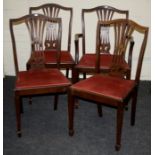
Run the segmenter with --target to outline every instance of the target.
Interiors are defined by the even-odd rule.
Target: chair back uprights
[[[93,12],[97,14],[97,17],[98,21],[109,21],[113,19],[114,19],[114,14],[120,14],[124,15],[126,19],[128,19],[129,13],[127,10],[120,10],[113,7],[108,6],[104,5],[106,6],[99,6],[94,8],[88,9],[82,9],[82,25],[83,41],[82,39],[83,45],[83,54],[85,54],[86,47],[85,46],[85,38],[86,40],[85,35],[85,15],[89,14],[87,13],[91,13]],[[100,47],[100,51],[105,54],[110,52],[111,45],[110,44],[109,32],[109,28],[107,25],[106,27],[102,27],[100,33],[100,34],[102,37]]]
[[[29,12],[31,14],[35,12],[39,12],[40,14],[40,11],[46,16],[53,19],[53,18],[58,19],[60,20],[56,23],[49,24],[47,27],[47,30],[45,42],[45,50],[51,50],[49,51],[56,50],[61,50],[61,43],[62,33],[59,39],[56,34],[57,34],[59,27],[59,23],[60,21],[61,25],[63,24],[62,23],[62,18],[60,13],[62,9],[64,11],[67,13],[69,13],[69,17],[68,24],[69,24],[68,29],[68,33],[67,50],[70,51],[71,47],[71,37],[72,23],[72,19],[73,13],[72,8],[68,7],[65,7],[57,4],[52,3],[41,5],[37,7],[30,7]]]
[[[100,70],[100,54],[102,54],[102,51],[100,51],[102,36],[100,35],[102,30],[102,27],[113,27],[114,29],[114,50],[113,59],[110,72],[111,75],[116,75],[124,77],[126,75],[126,71],[122,65],[122,60],[123,62],[126,53],[126,49],[130,39],[132,38],[132,35],[134,31],[138,31],[139,33],[143,33],[143,39],[142,44],[141,44],[138,58],[138,62],[137,67],[135,80],[138,82],[139,82],[140,75],[141,71],[142,64],[144,53],[146,47],[148,32],[148,28],[140,25],[131,20],[121,19],[116,19],[118,20],[106,21],[98,21],[97,31],[97,35],[96,50],[97,54],[96,69],[98,73]]]
[[[61,37],[61,19],[57,18],[53,18],[53,19],[43,15],[37,14],[30,14],[32,15],[27,15],[20,18],[12,19],[10,19],[10,27],[11,37],[12,41],[14,58],[15,66],[16,73],[20,72],[19,71],[17,55],[16,44],[15,39],[13,26],[25,23],[27,27],[30,36],[31,46],[31,52],[32,50],[31,57],[31,67],[32,69],[43,68],[44,66],[44,59],[43,44],[44,40],[45,30],[50,25],[54,23],[58,23],[59,25],[59,27],[57,35],[53,34],[49,34],[48,37],[49,38],[53,38],[53,36],[58,38],[59,41]],[[58,65],[60,60],[59,59],[60,55],[58,51],[57,58]]]

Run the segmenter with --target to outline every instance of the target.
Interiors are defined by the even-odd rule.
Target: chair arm
[[[83,34],[75,34],[75,41],[74,39],[75,47],[75,63],[77,64],[79,60],[79,39],[82,38],[83,38]]]

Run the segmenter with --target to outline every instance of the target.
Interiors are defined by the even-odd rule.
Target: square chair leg
[[[118,105],[117,114],[117,122],[116,127],[117,125],[116,130],[116,143],[115,147],[116,151],[119,151],[121,147],[121,142],[122,128],[123,124],[124,110],[124,106],[120,105],[119,107]]]
[[[68,121],[69,125],[69,135],[72,136],[74,135],[74,131],[73,127],[74,123],[74,112],[75,106],[74,108],[75,104],[75,101],[74,96],[71,95],[69,91],[68,96],[68,116],[69,120],[68,118],[69,123]]]
[[[20,96],[15,93],[15,103],[16,113],[16,117],[17,129],[17,133],[18,137],[21,137],[21,109]]]

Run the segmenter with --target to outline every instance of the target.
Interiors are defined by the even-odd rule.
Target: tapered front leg
[[[31,64],[29,60],[26,65],[26,69],[29,70],[31,68]],[[32,105],[32,97],[30,95],[29,100],[29,104]]]
[[[23,104],[21,96],[20,99],[20,112],[23,113],[24,113],[23,108]]]
[[[75,102],[74,104],[75,101],[74,96],[71,95],[71,90],[69,90],[68,97],[68,116],[69,130],[69,135],[72,136],[73,136],[74,132],[74,126],[73,128],[74,124],[74,106]]]
[[[78,82],[79,80],[79,73],[77,69],[75,68],[73,68],[72,71],[72,83],[74,84]],[[79,105],[79,104],[78,100],[75,100],[75,108],[78,109]]]
[[[116,131],[117,129],[116,134],[116,143],[115,147],[116,151],[119,151],[121,146],[121,142],[122,128],[123,124],[124,110],[124,106],[123,105],[119,105],[117,111],[117,126]]]
[[[16,115],[16,119],[17,129],[17,133],[18,137],[21,137],[21,109],[20,96],[15,93],[15,101]]]
[[[135,88],[134,93],[133,91],[133,96],[131,106],[131,125],[133,126],[135,123],[136,107],[137,99],[137,94],[138,88]]]

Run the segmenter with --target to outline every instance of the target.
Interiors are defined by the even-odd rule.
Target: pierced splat
[[[112,19],[115,11],[114,9],[110,8],[107,6],[103,7],[105,8],[101,8],[97,10],[96,11],[98,18],[98,20],[108,21]]]
[[[100,53],[109,53],[110,49],[110,45],[109,34],[109,27],[106,27],[102,26],[100,30],[100,49],[99,47]]]
[[[30,17],[26,19],[25,22],[27,26],[31,39],[31,49],[32,51],[36,51],[43,50],[43,37],[45,25],[47,21],[48,20],[41,15],[35,14],[32,16],[28,16]]]
[[[49,22],[47,25],[46,31],[45,46],[45,50],[61,50],[61,43],[62,27],[62,23],[61,18],[52,18],[52,20],[51,18],[52,22]]]
[[[129,25],[128,22],[129,21],[124,21],[123,23],[120,19],[121,22],[118,22],[114,24],[115,41],[114,54],[117,55],[122,55],[124,58],[125,54],[125,53],[127,46],[128,43],[130,38],[131,38],[132,32],[133,34],[134,29],[133,25]]]
[[[113,15],[117,12],[118,13],[126,14],[126,18],[128,18],[128,16],[127,12],[115,9],[115,8],[107,6],[103,6],[105,7],[100,7],[96,10],[97,16],[99,21],[109,21],[113,19]],[[103,53],[109,53],[110,51],[111,46],[110,45],[109,32],[109,28],[107,25],[106,27],[102,26],[100,34],[101,41],[100,46],[100,52]]]
[[[58,63],[60,63],[60,68],[66,69],[66,75],[68,78],[69,70],[69,69],[73,69],[74,63],[74,58],[73,60],[71,53],[70,55],[71,45],[71,37],[72,27],[73,9],[70,7],[65,7],[61,5],[54,3],[48,3],[34,7],[30,7],[29,10],[29,14],[35,13],[39,13],[43,14],[52,20],[54,20],[52,23],[48,24],[47,23],[46,33],[44,39],[44,48],[46,60],[46,66],[54,68],[56,65],[56,61],[55,61],[54,57],[56,52],[58,56],[57,56],[60,62],[57,62]],[[61,40],[63,41],[64,39],[65,43],[64,46],[68,47],[67,48],[63,48],[63,51],[61,48]],[[62,34],[62,23],[66,24],[65,25],[65,27],[64,31],[66,31],[66,33],[64,34]],[[64,55],[65,53],[65,59],[60,59],[60,56]],[[27,64],[27,68],[29,68],[29,61]],[[67,57],[66,55],[67,53]]]
[[[70,51],[71,45],[71,37],[72,21],[72,8],[68,7],[66,7],[53,3],[46,3],[48,4],[44,4],[36,7],[30,7],[29,12],[31,14],[35,12],[41,12],[46,16],[52,19],[61,18],[62,18],[63,21],[63,17],[62,14],[60,14],[63,10],[65,13],[69,13],[69,17],[68,21],[69,25],[67,32],[68,30],[68,43],[67,47],[68,49],[66,50]],[[61,40],[49,40],[48,35],[47,37],[46,35],[47,40],[46,38],[45,48],[47,50],[58,50],[60,49],[61,51]],[[48,28],[47,26],[47,31],[51,32],[53,33],[53,29],[58,29],[56,28],[59,24],[60,27],[60,23],[58,21],[56,25],[55,21],[52,25],[52,27],[50,24]],[[61,22],[61,26],[62,28],[62,23],[64,22]],[[50,39],[52,39],[51,36]],[[51,35],[53,35],[52,33]],[[56,32],[55,30],[54,31]]]
[[[44,6],[46,7],[42,8],[44,15],[45,15],[51,18],[57,18],[59,14],[60,8],[56,6],[50,5],[48,6]]]
[[[61,18],[58,18],[59,13],[61,8],[56,5],[43,5],[45,6],[40,9],[43,11],[44,15],[52,19],[53,20],[52,24],[51,22],[47,24],[46,33],[45,44],[44,42],[45,46],[45,50],[61,50],[61,34],[60,34],[62,23]]]
[[[62,35],[60,34],[59,33],[59,32],[61,28],[62,22],[61,23],[61,18],[58,18],[59,13],[60,9],[58,6],[50,5],[43,7],[42,10],[44,14],[45,15],[51,18],[52,20],[53,18],[53,23],[49,23],[47,27],[47,30],[45,42],[45,50],[60,50],[61,48],[61,39],[59,35]]]
[[[114,28],[114,50],[113,59],[111,67],[111,72],[113,75],[122,76],[126,75],[127,70],[124,70],[124,66],[122,66],[122,65],[125,60],[124,60],[126,49],[131,37],[134,30],[134,25],[132,25],[128,23],[130,21],[126,20],[123,20],[123,22],[120,18],[120,20],[106,21],[100,21],[98,22],[97,31],[97,43],[96,47],[98,55],[99,54],[103,52],[100,49],[100,43],[101,43],[104,41],[100,40],[103,38],[101,36],[100,38],[101,31],[102,29],[107,27],[108,25],[108,28]],[[104,46],[104,44],[103,42],[103,46]]]
[[[50,22],[48,17],[41,15],[35,14],[33,15],[32,15],[27,18],[26,18],[25,22],[27,26],[31,39],[31,55],[30,59],[31,63],[30,62],[31,69],[38,69],[43,68],[45,67],[44,62],[45,62],[44,58],[43,45],[43,39],[45,31],[45,29]]]
[[[18,73],[19,70],[17,56],[16,45],[14,33],[13,26],[14,25],[21,23],[25,23],[27,27],[28,31],[30,35],[31,47],[31,52],[30,63],[31,67],[29,68],[43,68],[44,66],[44,60],[43,43],[43,38],[45,30],[47,23],[47,22],[51,22],[51,19],[48,17],[43,15],[37,14],[30,14],[16,19],[10,20],[10,29],[13,46],[13,52],[14,56],[15,66],[16,73]]]
[[[101,29],[100,36],[101,40],[100,47],[100,52],[105,53],[109,53],[110,49],[109,33],[109,28],[107,25],[106,27],[102,27]],[[109,8],[105,6],[104,8],[97,10],[96,10],[98,18],[98,20],[107,21],[111,20],[114,14],[114,10],[110,9]]]
[[[114,74],[119,75],[123,77],[126,75],[127,75],[126,70],[123,69],[125,68],[121,65],[123,60],[124,60],[126,49],[129,41],[132,36],[131,36],[134,30],[134,26],[129,24],[128,25],[128,21],[123,21],[125,22],[119,21],[121,22],[118,22],[114,24],[115,40],[115,45],[114,47],[115,51],[114,49],[113,63],[111,69],[111,73]]]
[[[38,69],[46,67],[44,65],[44,60],[43,45],[43,41],[44,31],[48,21],[48,17],[46,17],[42,15],[34,14],[35,15],[28,16],[25,21],[26,24],[31,38],[31,59],[30,57],[31,64],[30,62],[31,69]]]
[[[31,62],[31,68],[37,68],[44,67],[44,57],[43,50],[44,50],[43,46],[43,42],[45,30],[46,29],[45,48],[46,50],[51,49],[60,49],[61,39],[61,19],[59,18],[54,18],[52,19],[46,16],[42,15],[35,14],[34,16],[31,16],[31,18],[27,18],[25,21],[26,24],[29,31],[29,33],[31,37],[31,45],[32,51],[30,60]]]

